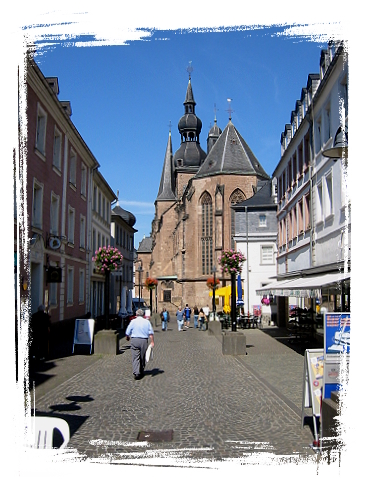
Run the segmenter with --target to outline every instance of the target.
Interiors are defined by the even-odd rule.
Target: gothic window
[[[237,188],[231,195],[230,200],[230,206],[241,202],[245,200],[246,198],[245,194],[241,190]],[[234,239],[235,233],[235,212],[232,208],[231,211],[231,248],[234,249],[235,247]]]
[[[213,216],[212,199],[209,193],[205,192],[202,196],[200,200],[201,208],[201,235],[200,240],[201,246],[202,274],[205,275],[211,274],[213,265]]]

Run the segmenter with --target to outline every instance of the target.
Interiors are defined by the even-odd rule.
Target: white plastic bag
[[[148,363],[150,359],[151,361],[153,358],[153,349],[151,343],[150,343],[147,348],[145,359],[146,363]]]

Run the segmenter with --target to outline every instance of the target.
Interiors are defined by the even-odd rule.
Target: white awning
[[[277,296],[317,298],[321,297],[321,292],[322,288],[335,286],[342,281],[350,279],[350,273],[332,273],[330,274],[325,274],[308,277],[299,278],[271,283],[256,291],[256,295],[272,294]]]

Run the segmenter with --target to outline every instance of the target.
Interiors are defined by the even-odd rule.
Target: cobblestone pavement
[[[301,427],[303,356],[258,329],[245,330],[248,355],[235,357],[222,355],[220,339],[192,328],[178,333],[176,324],[170,323],[168,332],[162,332],[159,326],[155,328],[154,359],[147,364],[144,378],[138,382],[133,379],[129,343],[124,340],[120,341],[120,354],[101,358],[90,363],[85,362],[85,368],[62,383],[57,384],[41,395],[36,392],[36,414],[57,416],[66,419],[71,429],[71,438],[68,446],[77,450],[82,457],[120,463],[179,462],[221,461],[226,458],[246,462],[255,461],[255,454],[267,457],[271,462],[283,458],[291,462],[315,462],[318,456],[311,447],[313,436],[310,426]],[[155,433],[164,434],[163,441],[156,441]],[[77,356],[68,359],[79,360]]]

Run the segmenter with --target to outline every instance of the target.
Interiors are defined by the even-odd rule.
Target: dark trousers
[[[133,374],[138,375],[142,375],[146,364],[145,361],[145,355],[147,350],[148,344],[148,338],[131,338],[132,365],[133,370]]]

